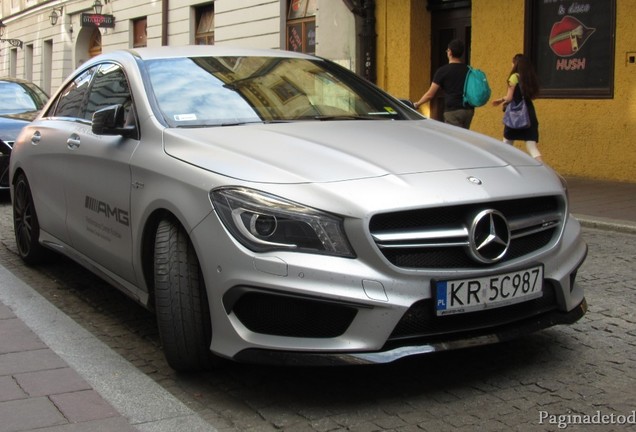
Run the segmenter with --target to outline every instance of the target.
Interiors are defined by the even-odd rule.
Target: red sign
[[[81,27],[89,27],[93,26],[107,28],[115,28],[115,16],[111,15],[93,14],[81,13]]]

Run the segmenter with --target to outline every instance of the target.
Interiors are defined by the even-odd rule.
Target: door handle
[[[31,140],[31,144],[36,145],[37,145],[40,143],[41,139],[41,133],[40,131],[36,131],[32,136]]]
[[[80,144],[80,137],[76,134],[72,134],[67,140],[67,148],[71,150],[73,150],[79,148]]]

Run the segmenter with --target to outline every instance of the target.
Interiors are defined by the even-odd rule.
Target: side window
[[[84,113],[84,119],[91,120],[94,112],[106,107],[113,105],[121,104],[125,107],[127,112],[131,109],[132,100],[131,95],[126,77],[121,67],[115,64],[102,64],[96,74],[90,92],[86,109]]]
[[[85,99],[86,93],[93,75],[97,68],[94,67],[83,72],[79,75],[71,82],[67,86],[60,95],[56,103],[48,114],[51,116],[76,118],[81,117],[81,109]]]

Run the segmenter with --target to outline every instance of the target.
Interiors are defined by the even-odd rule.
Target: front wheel
[[[25,263],[29,265],[36,264],[44,260],[46,252],[45,248],[39,243],[40,228],[28,180],[24,174],[20,174],[17,178],[14,185],[13,208],[13,213],[14,231],[17,249],[20,256]]]
[[[159,222],[155,238],[154,267],[155,298],[157,319],[160,336],[166,358],[171,367],[179,371],[192,371],[205,370],[218,365],[221,360],[210,352],[210,346],[212,331],[207,295],[198,259],[188,236],[183,228],[173,218],[166,218]]]

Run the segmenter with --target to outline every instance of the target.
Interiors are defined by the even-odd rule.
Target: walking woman
[[[519,103],[522,99],[525,99],[530,119],[530,127],[522,129],[514,129],[507,126],[504,127],[504,142],[511,144],[515,141],[520,140],[525,142],[528,153],[538,161],[542,161],[541,154],[537,146],[539,139],[538,125],[539,125],[533,100],[538,94],[539,90],[538,79],[529,58],[522,54],[516,54],[513,59],[512,64],[512,69],[509,75],[507,83],[507,95],[492,102],[493,106],[506,105],[512,102]]]

